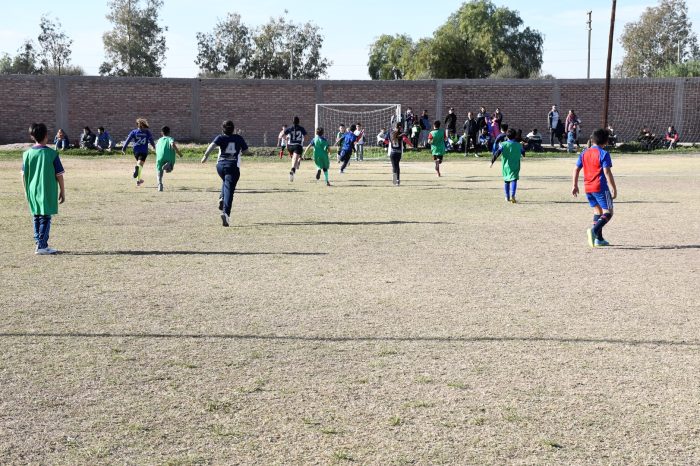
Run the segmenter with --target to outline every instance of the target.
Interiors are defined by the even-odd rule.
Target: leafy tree
[[[42,15],[40,23],[41,34],[37,37],[40,49],[39,55],[41,58],[42,72],[45,74],[63,74],[64,69],[70,62],[71,51],[70,47],[73,41],[62,31],[60,22],[51,19],[46,15]]]
[[[199,52],[195,62],[200,68],[200,76],[285,79],[289,79],[292,71],[295,79],[316,79],[324,75],[331,62],[321,56],[323,40],[319,27],[311,23],[301,24],[289,22],[283,17],[271,18],[269,22],[257,28],[250,28],[242,24],[240,14],[229,14],[226,19],[218,24],[213,33],[197,33]],[[227,29],[222,30],[221,25]]]
[[[691,60],[683,63],[674,63],[659,71],[656,75],[658,77],[700,77],[700,60]]]
[[[115,76],[136,76],[157,77],[161,76],[167,48],[164,33],[168,27],[161,27],[158,23],[158,16],[163,4],[162,0],[113,0],[109,1],[110,11],[106,18],[114,25],[112,30],[105,33],[103,39],[107,59],[100,67],[99,74]]]
[[[18,50],[17,56],[12,57],[8,54],[4,54],[0,59],[0,74],[40,74],[40,70],[37,65],[38,62],[36,48],[34,42],[30,40],[26,40]]]
[[[236,13],[229,13],[225,19],[217,22],[212,33],[197,33],[198,54],[194,62],[200,67],[201,75],[206,77],[237,76],[243,74],[246,63],[252,53],[250,31],[241,21],[241,16]]]
[[[414,56],[416,45],[410,37],[406,35],[398,35],[394,36],[383,34],[371,45],[368,66],[371,79],[380,79],[387,80],[394,79],[392,71],[395,68],[399,69],[408,80],[413,68],[410,63]]]
[[[411,47],[403,44],[413,44],[410,38],[403,36],[393,37],[395,47],[402,51],[398,60],[389,55],[393,43],[390,36],[382,36],[370,47],[369,74],[374,79],[388,79],[384,71],[386,67],[397,66],[408,56],[404,74],[407,79],[436,78],[483,78],[497,74],[503,69],[502,75],[519,78],[525,78],[540,71],[542,62],[543,38],[539,32],[523,26],[523,22],[517,12],[504,7],[496,7],[491,0],[473,0],[466,2],[435,31],[432,38],[422,39]]]
[[[657,7],[650,7],[645,10],[638,21],[626,24],[620,42],[625,51],[625,56],[615,72],[622,77],[652,77],[673,64],[689,59],[700,58],[700,51],[696,34],[692,31],[692,24],[688,17],[688,10],[685,0],[661,0]]]

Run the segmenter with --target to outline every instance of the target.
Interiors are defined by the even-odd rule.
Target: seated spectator
[[[645,126],[640,131],[638,138],[642,150],[649,151],[654,149],[654,144],[656,137],[649,128]]]
[[[491,151],[492,149],[492,140],[491,136],[487,127],[483,127],[478,139],[478,145],[476,149],[478,153],[480,150]]]
[[[55,137],[54,142],[55,146],[55,150],[59,151],[60,150],[66,150],[70,148],[70,143],[69,139],[67,135],[63,129],[59,129]]]
[[[96,149],[101,152],[106,151],[111,152],[114,147],[114,142],[108,132],[105,131],[104,127],[100,126],[98,129],[98,131],[95,143],[96,145]]]
[[[95,149],[95,143],[96,137],[89,127],[85,126],[83,131],[80,142],[80,148],[85,149]]]
[[[669,150],[676,148],[679,140],[679,135],[674,126],[670,126],[667,131],[665,135],[664,141],[665,145]]]
[[[608,125],[607,129],[609,142],[608,143],[610,146],[615,147],[617,143],[617,137],[615,132],[611,124],[608,124]]]
[[[524,139],[525,145],[525,151],[543,152],[542,141],[542,136],[535,127],[531,132],[527,134],[526,138]]]
[[[385,148],[388,146],[387,137],[387,132],[386,128],[382,128],[380,132],[377,134],[376,139],[377,145],[381,147]]]

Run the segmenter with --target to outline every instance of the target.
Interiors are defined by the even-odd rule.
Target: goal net
[[[402,117],[400,104],[316,104],[315,117],[315,128],[323,127],[326,138],[333,144],[340,125],[344,124],[347,128],[354,124],[360,124],[364,133],[365,154],[363,159],[381,158],[386,156],[386,152],[379,149],[378,136],[381,132],[385,132],[396,125]]]

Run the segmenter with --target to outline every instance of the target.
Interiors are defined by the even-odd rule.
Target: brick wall
[[[417,114],[426,108],[432,118],[443,117],[452,105],[461,123],[469,110],[476,111],[483,104],[490,112],[499,106],[510,126],[528,131],[534,127],[546,131],[546,115],[553,102],[564,112],[572,107],[583,122],[584,134],[601,124],[604,81],[600,80],[479,80],[403,81],[309,81],[163,79],[137,78],[15,76],[0,76],[0,143],[27,141],[26,129],[31,122],[44,121],[53,131],[62,126],[75,141],[83,126],[105,126],[117,140],[124,138],[138,116],[147,117],[155,133],[160,126],[168,124],[177,140],[206,142],[219,132],[222,121],[231,117],[251,145],[274,144],[281,125],[289,122],[297,114],[308,130],[312,130],[316,103],[400,103],[404,109],[409,105]],[[684,141],[700,141],[700,79],[612,80],[609,120],[624,139],[633,138],[642,126],[649,125],[659,134],[671,123],[677,126]]]

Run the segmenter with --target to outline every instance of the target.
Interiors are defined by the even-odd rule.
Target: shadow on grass
[[[700,249],[700,245],[642,245],[638,246],[611,246],[611,249],[630,250],[677,250],[696,249]]]
[[[581,198],[580,200],[560,201],[521,201],[521,203],[530,204],[540,205],[555,204],[584,204],[587,202],[585,198]],[[679,201],[614,201],[614,205],[623,204],[679,204]]]
[[[237,188],[235,192],[237,194],[266,194],[289,193],[297,193],[302,191],[295,189],[286,189],[288,188],[281,189],[277,188],[263,189],[239,189]],[[187,192],[194,192],[215,193],[219,194],[221,191],[220,189],[206,188],[202,189],[196,188],[179,187],[174,189],[174,191]]]
[[[595,345],[606,344],[628,346],[644,346],[648,345],[700,347],[700,341],[649,339],[587,338],[507,336],[463,337],[438,337],[360,336],[341,336],[335,337],[315,336],[276,335],[182,333],[180,334],[158,333],[102,332],[98,333],[82,332],[1,332],[0,338],[128,338],[151,339],[196,339],[286,341],[290,342],[301,341],[338,343],[353,342],[399,342],[414,343],[418,342],[441,343],[555,343],[578,344],[591,344]]]
[[[255,223],[255,225],[262,226],[377,226],[400,225],[411,225],[415,224],[428,225],[449,225],[454,224],[449,222],[434,222],[412,221],[406,221],[394,220],[392,221],[310,221],[267,223]]]
[[[90,256],[115,256],[119,255],[136,256],[195,256],[199,255],[206,256],[228,256],[288,256],[323,256],[329,254],[322,252],[252,252],[230,251],[170,251],[136,250],[118,250],[110,251],[61,251],[59,255]]]

